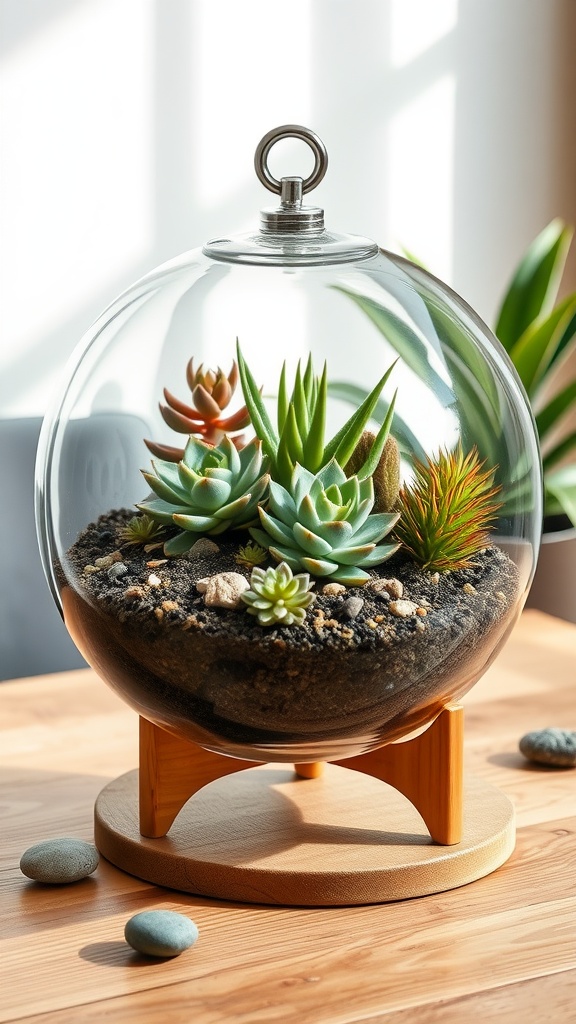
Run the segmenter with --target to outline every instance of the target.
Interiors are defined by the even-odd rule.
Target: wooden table
[[[120,872],[104,861],[92,878],[68,887],[42,887],[25,879],[17,868],[21,852],[34,842],[61,834],[91,839],[93,802],[106,781],[134,767],[137,761],[137,718],[88,670],[0,684],[2,885],[0,945],[0,1021],[52,1022],[76,1024],[107,1020],[153,1022],[344,1024],[468,1023],[570,1021],[576,1019],[576,771],[532,768],[516,751],[522,733],[549,725],[576,728],[576,627],[536,612],[525,612],[504,652],[466,699],[466,767],[501,788],[516,803],[518,823],[517,851],[501,870],[458,890],[393,904],[312,910],[230,904],[162,890]],[[175,909],[190,915],[201,929],[197,946],[173,960],[152,962],[132,952],[123,939],[124,923],[135,912],[153,908]]]

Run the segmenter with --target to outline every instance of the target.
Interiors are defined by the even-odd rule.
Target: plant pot
[[[534,580],[528,598],[526,606],[540,610],[568,621],[576,623],[576,528],[569,526],[544,532]],[[562,524],[570,522],[564,516]]]

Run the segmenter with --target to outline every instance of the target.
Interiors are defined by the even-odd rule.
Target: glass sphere
[[[45,569],[69,632],[87,661],[139,714],[174,733],[223,754],[263,761],[305,762],[349,757],[412,733],[430,723],[447,703],[456,701],[479,679],[503,644],[522,608],[535,567],[542,519],[540,458],[534,423],[523,390],[506,353],[471,309],[445,285],[405,259],[337,235],[320,251],[314,237],[298,245],[282,236],[259,243],[220,241],[162,265],[119,297],[100,317],[81,344],[64,391],[44,425],[38,460],[38,528]],[[326,362],[328,386],[326,440],[330,440],[394,363],[368,427],[376,434],[397,391],[391,433],[399,447],[401,484],[406,495],[430,461],[459,451],[465,456],[475,452],[496,493],[490,533],[469,558],[456,556],[466,534],[466,521],[436,525],[440,552],[454,545],[447,562],[418,564],[404,546],[367,570],[369,581],[358,587],[312,574],[314,599],[302,625],[262,624],[243,602],[236,608],[208,605],[204,580],[225,571],[251,578],[250,566],[236,559],[250,538],[249,527],[195,533],[201,545],[177,556],[164,554],[162,524],[153,524],[146,538],[131,537],[129,523],[151,491],[141,472],[162,459],[162,445],[182,451],[189,438],[177,416],[193,404],[189,383],[197,369],[231,372],[237,339],[274,425],[283,362],[290,388],[299,362],[311,357],[317,378]],[[222,415],[238,425],[244,400],[239,383]],[[383,542],[395,540],[395,525]]]

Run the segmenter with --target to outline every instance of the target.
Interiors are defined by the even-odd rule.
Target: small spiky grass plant
[[[292,569],[283,561],[280,565],[265,570],[255,567],[252,571],[249,590],[242,593],[241,598],[248,605],[247,612],[257,617],[258,623],[264,627],[276,624],[288,626],[293,625],[302,625],[306,616],[306,609],[314,602],[315,597],[310,591],[310,579],[307,573],[293,575]]]
[[[134,545],[143,545],[148,546],[152,542],[159,541],[163,535],[165,528],[163,524],[157,522],[150,516],[146,514],[132,516],[126,525],[121,528],[118,535],[123,546]]]
[[[241,546],[235,556],[235,561],[237,564],[250,569],[263,563],[268,557],[268,551],[253,541],[249,541],[246,545]]]
[[[216,445],[225,437],[247,427],[251,421],[246,405],[230,416],[222,415],[233,397],[238,381],[238,367],[234,360],[230,373],[226,376],[221,369],[204,369],[203,363],[195,370],[193,358],[186,366],[186,378],[191,394],[192,404],[185,403],[163,388],[166,405],[160,404],[160,412],[167,425],[177,433],[199,436],[209,444]],[[145,440],[148,449],[157,457],[176,463],[182,460],[185,449],[168,446]],[[243,446],[243,437],[237,436],[232,439],[237,448]]]
[[[426,463],[416,462],[413,484],[400,489],[401,516],[395,530],[395,536],[405,549],[422,568],[443,572],[470,567],[474,564],[472,559],[487,543],[487,534],[501,505],[493,500],[500,488],[492,485],[495,467],[485,470],[475,447],[465,456],[460,445],[453,451],[440,451],[437,458],[428,458]]]

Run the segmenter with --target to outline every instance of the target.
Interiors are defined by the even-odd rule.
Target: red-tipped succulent
[[[174,396],[165,388],[164,395],[167,405],[159,404],[163,419],[170,428],[179,433],[189,435],[198,435],[207,443],[217,445],[223,437],[244,429],[250,424],[250,416],[245,405],[231,415],[224,417],[223,413],[230,403],[238,382],[238,368],[235,360],[227,377],[221,368],[204,370],[202,363],[195,371],[194,362],[191,358],[186,368],[186,379],[191,392],[192,404],[188,405]],[[150,451],[159,458],[177,463],[183,458],[184,449],[145,440]],[[244,442],[242,434],[231,438],[236,447],[241,448]]]

